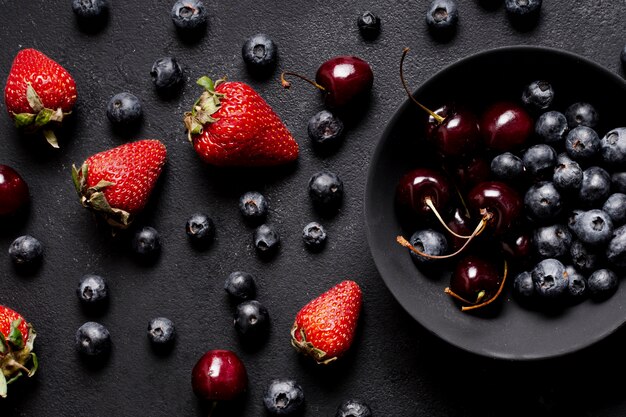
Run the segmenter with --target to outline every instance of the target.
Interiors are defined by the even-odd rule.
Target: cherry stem
[[[495,295],[489,299],[481,303],[472,305],[466,306],[461,307],[461,311],[467,311],[480,308],[490,304],[498,298],[502,292],[508,273],[508,265],[505,259],[504,262],[504,268],[502,281],[499,288]]]
[[[217,401],[213,401],[209,410],[208,413],[207,417],[211,417],[217,405]]]
[[[414,98],[407,85],[404,75],[403,68],[403,64],[406,56],[410,49],[408,47],[404,48],[400,63],[400,76],[402,84],[408,96],[412,101],[436,120],[438,124],[442,124],[445,119],[423,105]]]
[[[439,221],[446,230],[451,234],[459,238],[464,239],[468,239],[472,236],[470,235],[466,236],[457,234],[457,233],[451,230],[445,222],[436,208],[433,203],[431,198],[427,197],[424,201],[427,206],[431,209]]]
[[[281,78],[280,76],[281,83],[284,88],[289,88],[291,85],[291,83],[285,79],[285,75],[288,75],[293,76],[299,78],[304,81],[305,81],[324,92],[326,91],[326,88],[316,82],[309,79],[299,74],[291,72],[286,71],[281,73]]]

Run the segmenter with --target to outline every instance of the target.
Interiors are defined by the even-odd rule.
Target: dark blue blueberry
[[[602,208],[603,211],[608,214],[612,221],[614,225],[618,225],[623,224],[626,220],[626,194],[620,193],[614,193],[607,199]]]
[[[535,290],[533,281],[532,276],[530,272],[525,271],[520,273],[514,278],[513,285],[513,290],[515,295],[520,297],[524,299],[534,296]]]
[[[533,110],[545,110],[550,106],[554,98],[554,91],[550,83],[544,80],[539,80],[531,83],[523,90],[522,99],[523,103]]]
[[[372,413],[370,407],[364,402],[360,400],[356,399],[350,399],[345,401],[340,404],[336,413],[334,417],[372,417]]]
[[[608,269],[600,269],[590,275],[587,281],[588,290],[592,298],[599,299],[606,299],[615,293],[619,285],[618,277],[614,272]]]
[[[327,233],[322,225],[316,222],[310,222],[304,227],[303,232],[303,238],[305,245],[309,248],[313,250],[319,250],[325,245],[327,237]]]
[[[557,111],[548,111],[539,116],[535,124],[535,133],[544,142],[549,144],[562,142],[565,138],[568,131],[568,126],[567,121],[564,115]]]
[[[523,162],[519,157],[509,152],[506,152],[499,155],[495,156],[491,162],[490,167],[492,173],[496,178],[507,181],[516,181],[523,178],[526,170]]]
[[[209,244],[214,240],[215,234],[215,225],[212,219],[208,215],[201,213],[196,213],[190,217],[186,224],[186,234],[193,243],[198,244]]]
[[[31,266],[38,265],[41,261],[43,257],[43,245],[39,240],[29,235],[25,235],[17,238],[10,245],[8,252],[11,259],[16,266]]]
[[[250,70],[265,73],[269,72],[275,67],[278,56],[278,49],[274,41],[265,34],[259,33],[249,37],[244,43],[242,47],[242,57],[245,63]]]
[[[167,92],[172,91],[180,86],[183,79],[183,70],[174,57],[164,57],[155,61],[150,72],[152,80],[157,90]]]
[[[602,261],[602,256],[593,248],[587,246],[578,240],[574,240],[570,247],[570,258],[573,264],[576,269],[585,273],[588,273],[596,270]]]
[[[587,169],[583,172],[583,180],[580,188],[578,194],[580,201],[588,205],[599,205],[608,198],[611,192],[611,178],[607,171],[599,167],[595,166]]]
[[[587,281],[581,273],[576,270],[574,266],[568,265],[566,268],[566,272],[568,276],[569,281],[568,286],[568,295],[573,298],[578,298],[583,296],[586,294],[587,286]]]
[[[142,259],[154,259],[159,255],[161,248],[160,236],[157,230],[152,227],[147,226],[138,231],[134,236],[132,240],[132,248],[134,253]]]
[[[555,167],[552,179],[555,186],[559,189],[565,191],[574,191],[579,190],[582,185],[583,177],[583,171],[579,164],[572,160],[565,161],[565,159]]]
[[[288,416],[297,414],[301,409],[304,403],[304,393],[301,387],[295,380],[289,379],[276,379],[271,381],[264,394],[263,401],[266,409],[270,415],[277,416]]]
[[[203,2],[196,0],[177,0],[173,6],[171,12],[171,17],[174,24],[179,30],[194,31],[200,29],[206,25],[208,18],[208,12]]]
[[[555,151],[551,146],[544,144],[538,144],[533,146],[532,146],[525,151],[522,157],[523,163],[528,173],[534,178],[539,178],[546,179],[552,177],[553,169],[556,163],[556,159],[557,155]]]
[[[597,155],[600,150],[601,142],[599,137],[595,130],[589,127],[583,126],[572,128],[567,135],[565,143],[565,149],[568,155],[573,159],[580,162],[587,161]]]
[[[108,5],[108,0],[72,0],[72,9],[78,18],[91,20],[101,18],[108,13],[109,3]]]
[[[125,126],[135,124],[141,119],[143,111],[142,110],[142,106],[140,100],[133,94],[127,92],[123,92],[115,95],[111,98],[107,106],[107,116],[112,124]]]
[[[111,341],[110,334],[107,328],[100,323],[92,322],[85,322],[77,331],[75,337],[75,346],[79,353],[91,357],[105,355],[111,350]]]
[[[455,30],[458,22],[458,15],[459,15],[456,1],[452,0],[433,0],[430,5],[426,14],[426,19],[429,29],[437,33],[443,32],[447,33]]]
[[[543,260],[536,265],[531,272],[532,279],[534,284],[537,295],[548,298],[554,298],[562,296],[567,291],[568,285],[568,277],[563,264],[558,260],[549,258]]]
[[[242,215],[247,221],[258,223],[263,221],[267,216],[269,208],[269,204],[265,196],[258,192],[253,191],[251,192],[247,192],[242,195],[239,200],[239,208]]]
[[[565,112],[569,127],[572,129],[578,126],[585,126],[593,128],[598,124],[598,115],[596,110],[591,104],[584,102],[577,102],[568,107]]]
[[[438,256],[445,255],[448,250],[448,243],[445,236],[441,233],[432,229],[427,229],[423,230],[417,231],[410,237],[409,243],[414,247],[421,252],[430,255]],[[410,251],[410,254],[414,262],[418,265],[425,265],[433,263],[436,259],[430,259],[424,256],[422,256],[414,252]]]
[[[381,27],[381,20],[377,15],[370,11],[365,11],[358,17],[357,24],[359,30],[362,36],[367,39],[374,39],[379,35]]]
[[[612,166],[621,165],[626,164],[626,128],[617,128],[608,132],[601,140],[601,149],[600,151],[604,162]]]
[[[534,233],[533,240],[534,245],[537,252],[542,258],[558,258],[563,256],[568,253],[572,242],[572,235],[565,225],[558,224],[537,228]]]
[[[80,301],[86,305],[94,306],[102,304],[108,300],[108,286],[103,277],[96,275],[89,274],[82,277],[77,288],[77,295]]]
[[[553,219],[560,214],[562,207],[562,202],[561,195],[552,182],[543,181],[533,185],[528,189],[525,195],[524,202],[525,206],[528,211],[535,219],[542,220],[548,220]]]
[[[586,245],[595,246],[601,245],[607,243],[611,238],[614,228],[611,218],[604,211],[597,209],[592,209],[581,214],[577,220],[574,232],[580,241]]]
[[[542,4],[542,0],[505,0],[505,8],[507,12],[511,17],[518,18],[523,18],[532,17],[536,16],[539,12]]]
[[[174,324],[170,319],[163,317],[158,317],[151,320],[148,325],[147,335],[152,344],[161,346],[170,345],[174,342],[176,336],[176,332]]]
[[[229,296],[236,300],[240,301],[252,299],[256,296],[256,283],[254,277],[249,273],[242,271],[235,271],[229,275],[225,282],[224,287]]]
[[[580,210],[576,209],[571,212],[568,217],[568,226],[570,230],[570,231],[574,232],[577,225],[578,220],[580,217],[584,212],[584,210]]]
[[[234,318],[234,326],[239,335],[247,339],[258,339],[267,335],[269,328],[269,314],[267,309],[261,302],[254,300],[249,300],[241,303],[236,307]]]
[[[626,172],[616,172],[611,175],[611,182],[612,190],[615,192],[626,193]]]
[[[614,230],[613,235],[607,247],[606,252],[607,259],[615,266],[621,268],[626,267],[626,224]]]
[[[575,162],[566,152],[562,152],[557,155],[556,163],[559,164],[564,164],[570,162]]]
[[[322,110],[309,119],[307,128],[309,137],[315,146],[326,146],[335,145],[340,141],[343,136],[344,126],[343,122],[334,114],[326,110]]]
[[[318,205],[321,208],[334,208],[340,205],[343,198],[343,182],[336,174],[328,171],[321,171],[312,176],[309,181],[309,194],[314,204]]]
[[[253,239],[254,245],[258,253],[264,255],[271,255],[275,253],[278,249],[280,244],[280,239],[279,235],[273,226],[264,224],[256,228],[254,232]]]

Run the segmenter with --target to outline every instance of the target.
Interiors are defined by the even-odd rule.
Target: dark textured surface
[[[295,377],[306,392],[306,416],[331,416],[342,399],[358,396],[369,401],[376,416],[472,416],[535,415],[614,416],[626,415],[626,393],[606,375],[621,376],[626,370],[626,336],[623,331],[584,353],[547,362],[517,364],[479,358],[445,345],[414,322],[398,305],[379,278],[367,248],[362,210],[368,162],[384,126],[405,98],[397,77],[397,62],[403,46],[412,47],[411,83],[417,86],[446,65],[472,53],[499,46],[518,44],[549,45],[582,54],[609,69],[620,73],[619,54],[624,44],[625,1],[544,1],[541,18],[535,28],[512,28],[501,5],[492,10],[470,0],[460,5],[459,31],[448,43],[431,39],[424,23],[425,1],[375,2],[315,2],[305,1],[207,2],[210,27],[199,42],[185,42],[176,32],[168,15],[172,5],[162,1],[125,2],[112,0],[110,17],[104,29],[89,34],[79,28],[68,1],[0,1],[0,73],[5,78],[14,55],[22,47],[37,47],[64,65],[77,81],[79,96],[73,120],[60,134],[62,150],[50,151],[17,134],[7,116],[0,117],[0,162],[16,167],[30,184],[34,205],[25,220],[0,228],[0,248],[6,248],[15,237],[28,232],[41,239],[47,249],[43,267],[33,276],[19,276],[6,257],[0,263],[0,303],[19,309],[37,327],[41,371],[34,379],[10,387],[10,399],[0,402],[0,416],[203,416],[207,410],[192,397],[189,370],[204,351],[216,347],[236,350],[247,366],[252,385],[244,402],[216,409],[215,416],[262,416],[262,391],[273,377]],[[145,121],[132,138],[160,138],[168,146],[169,162],[150,205],[137,224],[157,227],[163,238],[163,254],[155,266],[140,266],[130,257],[127,239],[112,240],[77,202],[69,177],[70,167],[95,152],[124,143],[129,138],[113,133],[104,113],[108,98],[125,89],[139,96],[144,103]],[[301,144],[301,155],[295,167],[258,171],[213,169],[202,165],[186,140],[180,120],[199,92],[193,81],[204,74],[249,81],[278,112]],[[345,144],[330,156],[312,152],[306,132],[307,119],[322,108],[320,97],[303,82],[284,92],[275,81],[254,80],[248,75],[240,55],[241,44],[250,33],[267,32],[279,46],[279,66],[312,75],[321,62],[336,54],[352,53],[371,62],[376,77],[372,99],[363,113],[348,120]],[[356,279],[364,290],[364,310],[355,345],[348,356],[331,368],[320,368],[299,357],[290,346],[288,332],[297,310],[312,297],[344,278]],[[227,274],[238,269],[249,270],[258,278],[258,298],[269,308],[272,322],[270,338],[261,347],[245,347],[237,338],[232,322],[232,309],[222,287]],[[282,234],[282,249],[272,261],[259,261],[251,244],[252,229],[244,224],[237,209],[238,196],[251,188],[264,192],[271,201],[270,220]],[[339,215],[323,219],[312,210],[305,188],[309,177],[322,167],[336,171],[345,183],[345,200]],[[74,331],[86,320],[97,320],[108,326],[114,343],[111,357],[101,366],[86,364],[74,353]],[[186,70],[186,85],[180,96],[167,100],[158,97],[148,75],[153,62],[164,55],[174,55]],[[92,315],[81,308],[74,291],[84,273],[98,273],[109,279],[111,302],[105,311]],[[193,249],[183,229],[189,215],[196,211],[207,211],[216,221],[217,240],[206,252]],[[166,356],[152,352],[146,334],[149,319],[163,315],[175,321],[179,338],[173,351]],[[319,219],[329,231],[328,246],[319,255],[306,252],[300,235],[304,224]],[[355,22],[360,12],[368,7],[381,16],[383,33],[371,43],[361,39]]]

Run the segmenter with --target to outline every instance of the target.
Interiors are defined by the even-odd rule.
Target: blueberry
[[[609,215],[614,225],[623,224],[626,220],[626,194],[620,193],[614,193],[607,199],[602,208],[605,213]]]
[[[535,124],[535,132],[538,137],[546,143],[552,144],[553,143],[559,143],[564,140],[568,131],[568,126],[566,117],[561,113],[557,111],[548,111],[539,116]]]
[[[533,110],[545,110],[550,106],[554,98],[554,91],[551,84],[544,80],[539,80],[531,83],[524,89],[522,96],[522,102]]]
[[[269,208],[269,203],[265,196],[258,192],[252,191],[251,192],[247,192],[242,195],[239,200],[239,209],[245,220],[254,223],[261,223],[267,216]]]
[[[34,266],[39,264],[43,257],[43,245],[39,240],[29,235],[25,235],[17,238],[10,245],[8,252],[11,259],[16,266]]]
[[[534,218],[540,220],[549,220],[555,218],[560,214],[562,207],[562,202],[561,195],[552,182],[543,181],[533,185],[526,192],[524,200],[525,207]]]
[[[611,296],[617,290],[619,283],[617,276],[614,272],[608,269],[600,269],[590,275],[587,281],[589,293],[594,299],[605,299]]]
[[[340,404],[334,417],[372,417],[372,413],[370,407],[364,402],[360,400],[356,399],[350,399],[345,401]]]
[[[514,18],[525,18],[535,16],[539,13],[542,4],[542,0],[505,0],[505,7],[506,11],[509,15]]]
[[[177,29],[187,31],[195,31],[200,29],[206,25],[208,18],[208,12],[203,2],[196,0],[177,0],[173,6],[170,14],[173,22]]]
[[[626,172],[616,172],[611,175],[611,184],[612,188],[615,192],[626,193]]]
[[[565,143],[565,149],[568,155],[573,159],[577,161],[587,161],[597,155],[600,150],[601,144],[600,138],[594,129],[586,126],[580,126],[572,128],[567,135]]]
[[[554,184],[559,190],[568,191],[574,191],[579,190],[582,185],[583,177],[583,171],[578,163],[572,160],[563,160],[563,162],[558,163],[554,170],[554,173],[552,179]]]
[[[224,288],[228,295],[235,300],[242,301],[252,299],[256,296],[256,283],[254,277],[249,273],[242,271],[235,271],[229,275],[224,284]]]
[[[174,324],[170,319],[163,317],[158,317],[153,319],[149,322],[147,332],[148,338],[152,344],[163,346],[172,344],[174,341],[176,336],[176,332]]]
[[[154,259],[159,255],[161,248],[160,236],[157,230],[151,227],[147,226],[138,231],[134,236],[132,240],[132,248],[134,253],[139,257],[143,259]]]
[[[568,276],[569,283],[568,284],[568,295],[573,298],[580,298],[586,294],[587,286],[587,281],[584,276],[580,273],[572,266],[568,265],[566,268],[566,272]]]
[[[565,164],[571,162],[576,162],[566,153],[568,152],[562,152],[557,155],[556,163],[559,164]]]
[[[153,65],[150,74],[153,82],[157,90],[165,92],[173,91],[180,86],[183,79],[183,70],[174,57],[164,57],[156,60]]]
[[[580,217],[584,212],[584,210],[580,210],[576,209],[571,212],[568,217],[568,226],[570,230],[570,231],[575,232],[577,225],[577,223]]]
[[[606,250],[606,256],[609,262],[610,262],[617,267],[622,268],[626,267],[626,224],[614,230],[611,240],[610,240]]]
[[[539,144],[532,146],[525,151],[522,158],[525,168],[533,178],[541,178],[545,179],[552,176],[553,170],[556,163],[556,159],[557,155],[555,151],[551,146],[544,144]]]
[[[343,136],[344,126],[343,122],[334,114],[326,110],[322,110],[309,119],[307,128],[309,137],[311,140],[314,146],[326,146],[337,145]]]
[[[215,234],[215,225],[212,219],[208,215],[201,213],[196,213],[190,217],[186,224],[186,233],[192,243],[205,245],[210,243],[214,240]]]
[[[584,102],[577,102],[568,107],[565,112],[569,127],[572,129],[578,126],[585,126],[593,128],[598,124],[598,115],[596,110],[591,104]]]
[[[596,269],[600,265],[602,258],[597,251],[578,240],[574,240],[570,247],[570,257],[574,267],[578,270],[587,273],[591,272]]]
[[[525,167],[523,161],[517,156],[509,152],[505,152],[494,157],[490,165],[491,172],[497,179],[508,181],[514,181],[521,180],[525,174]]]
[[[374,39],[379,35],[381,26],[381,22],[379,16],[370,11],[365,11],[358,17],[357,24],[358,28],[362,36],[367,39]]]
[[[611,192],[611,178],[607,171],[602,168],[594,166],[587,169],[583,172],[583,179],[578,194],[580,201],[589,205],[598,205],[607,199]]]
[[[269,255],[273,255],[277,251],[280,244],[280,238],[277,232],[273,226],[264,224],[256,228],[253,237],[254,246],[259,254]]]
[[[319,250],[325,245],[327,236],[326,232],[323,226],[316,222],[310,222],[304,227],[303,232],[303,239],[305,244],[309,249],[314,250]]]
[[[544,258],[556,258],[561,257],[568,253],[572,242],[572,236],[567,227],[560,224],[556,224],[551,226],[541,227],[535,230],[533,238],[533,242],[536,250],[539,255]]]
[[[549,298],[554,298],[562,296],[568,288],[568,277],[564,265],[558,260],[549,258],[541,261],[534,267],[531,273],[536,292],[539,296]]]
[[[455,30],[458,23],[458,17],[459,15],[456,1],[452,0],[433,0],[430,5],[426,14],[426,22],[430,30],[437,33],[447,33]]]
[[[534,283],[533,282],[531,272],[523,271],[517,275],[514,279],[513,284],[513,290],[515,295],[520,297],[523,299],[532,297],[535,293]]]
[[[445,236],[441,233],[432,229],[427,229],[423,230],[417,231],[410,237],[409,243],[414,247],[421,252],[430,255],[438,256],[445,255],[448,250],[448,243]],[[437,260],[428,258],[410,251],[410,254],[413,260],[418,266],[431,264]]]
[[[263,33],[258,33],[247,38],[242,47],[242,57],[245,63],[250,70],[265,73],[271,72],[271,71],[276,65],[278,53],[278,49],[273,40]]]
[[[312,176],[309,181],[309,194],[314,204],[321,208],[335,208],[340,205],[343,198],[343,183],[339,176],[332,172],[328,171],[321,171]]]
[[[600,151],[603,161],[610,165],[614,166],[626,163],[626,128],[617,128],[608,132],[601,140],[601,146]]]
[[[267,335],[269,328],[269,314],[267,308],[262,304],[254,299],[240,303],[237,307],[234,316],[234,326],[239,335],[247,339],[258,339]]]
[[[597,209],[593,209],[583,213],[577,220],[574,232],[580,241],[587,245],[596,246],[606,243],[610,240],[614,229],[611,218],[604,211]]]
[[[301,410],[304,402],[304,393],[301,387],[295,380],[289,379],[276,379],[271,382],[265,391],[263,398],[264,405],[270,415],[279,416],[285,416],[294,415]]]
[[[72,9],[76,16],[81,19],[93,20],[101,18],[107,14],[109,6],[108,0],[72,0]]]
[[[128,126],[136,123],[142,118],[142,106],[140,100],[133,94],[126,92],[122,92],[113,96],[108,103],[107,108],[107,116],[111,123],[120,126]]]
[[[110,334],[107,328],[100,323],[92,322],[85,322],[77,331],[75,337],[75,344],[76,348],[80,354],[90,357],[105,355],[111,350],[111,341]]]
[[[82,303],[86,305],[100,305],[108,300],[108,286],[103,277],[96,275],[89,274],[82,277],[77,288],[77,296]]]

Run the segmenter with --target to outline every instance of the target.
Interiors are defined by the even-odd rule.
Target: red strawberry
[[[37,356],[32,351],[36,334],[31,324],[27,323],[20,314],[7,307],[0,305],[0,397],[7,397],[7,385],[15,381],[25,373],[29,377],[34,375],[38,366]],[[25,366],[32,362],[30,369]]]
[[[123,229],[128,227],[136,215],[143,210],[165,163],[166,157],[166,148],[159,140],[142,140],[133,143],[129,143],[94,155],[88,158],[79,169],[73,166],[72,176],[78,193],[81,199],[81,204],[103,216],[110,225]]]
[[[249,86],[241,82],[227,82],[220,80],[215,83],[207,77],[203,77],[198,80],[198,84],[204,87],[205,91],[196,102],[191,112],[185,113],[184,123],[196,151],[205,162],[218,166],[272,166],[294,161],[298,155],[298,145],[284,124],[264,99]]]
[[[335,360],[346,352],[351,345],[354,337],[362,302],[362,296],[361,289],[355,281],[346,280],[335,286],[303,307],[297,315],[291,331],[292,345],[299,351],[312,357],[320,364],[327,364]]]
[[[24,49],[19,51],[14,60],[5,87],[5,103],[10,116],[14,119],[16,126],[32,132],[42,128],[46,140],[54,147],[59,148],[55,135],[48,125],[52,122],[62,123],[63,118],[71,113],[77,97],[75,81],[67,71],[56,62],[37,50],[33,49]]]

